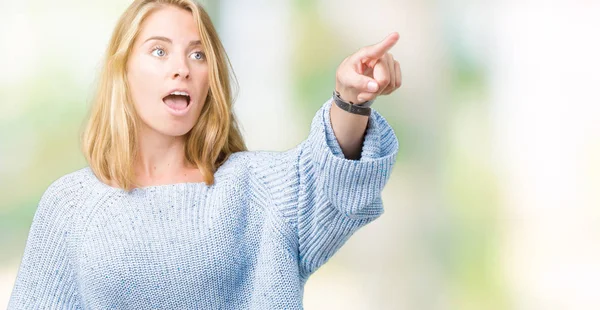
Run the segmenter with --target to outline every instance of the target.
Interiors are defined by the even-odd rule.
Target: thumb
[[[353,72],[349,77],[346,85],[350,87],[355,89],[357,93],[366,92],[375,93],[379,90],[379,86],[377,82],[373,78]]]
[[[352,89],[352,92],[357,94],[362,93],[376,93],[379,89],[379,84],[374,79],[356,72],[351,72],[344,80],[346,81],[341,81],[343,86],[344,84],[346,88]]]

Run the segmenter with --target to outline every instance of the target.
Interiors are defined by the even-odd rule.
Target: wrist
[[[363,102],[359,101],[356,94],[355,94],[350,90],[336,83],[336,86],[334,90],[334,94],[337,93],[338,97],[343,101],[349,104],[364,107],[369,107],[373,104],[374,100],[370,100],[364,101]]]
[[[347,112],[354,114],[368,116],[371,114],[371,110],[370,106],[373,101],[369,101],[361,104],[353,104],[342,99],[338,91],[334,90],[332,95],[334,103],[341,109]]]

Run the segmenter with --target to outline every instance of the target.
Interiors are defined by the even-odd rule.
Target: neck
[[[168,183],[175,182],[182,172],[193,168],[187,162],[185,158],[185,136],[180,136],[174,137],[161,134],[147,129],[144,133],[139,135],[137,148],[138,152],[134,165],[134,172],[137,179],[144,183]]]

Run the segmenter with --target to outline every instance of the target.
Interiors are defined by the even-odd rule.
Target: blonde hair
[[[209,91],[198,121],[186,135],[185,156],[188,162],[198,167],[209,185],[214,184],[214,173],[218,167],[224,163],[232,153],[247,150],[232,109],[233,100],[229,73],[235,78],[228,56],[208,15],[201,5],[191,0],[135,0],[119,19],[111,37],[103,64],[88,120],[82,136],[82,151],[90,167],[98,178],[105,183],[113,182],[120,188],[130,190],[136,185],[133,170],[133,163],[137,155],[136,142],[140,119],[136,113],[129,93],[126,75],[126,66],[129,54],[140,31],[140,25],[149,14],[166,5],[173,5],[191,12],[198,25],[201,43],[205,48],[209,71]]]

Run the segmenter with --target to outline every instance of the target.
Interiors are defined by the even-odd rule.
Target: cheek
[[[137,59],[137,60],[132,61],[129,67],[127,76],[133,107],[137,114],[146,125],[152,127],[151,123],[155,125],[160,117],[159,109],[157,109],[157,104],[161,103],[159,97],[160,97],[159,92],[163,89],[164,85],[160,85],[160,77],[157,73],[156,65],[150,62]]]
[[[207,94],[209,87],[209,71],[207,66],[201,66],[195,70],[194,74],[196,78],[195,80],[198,81],[198,87],[199,85],[201,95],[204,96]]]
[[[132,60],[133,61],[129,64],[127,77],[132,97],[137,108],[150,103],[150,101],[156,101],[157,91],[163,88],[159,81],[161,81],[158,69],[155,64],[140,58]]]
[[[157,78],[160,73],[161,68],[161,64],[152,57],[154,56],[144,55],[140,55],[133,64],[136,66],[137,72],[141,75],[149,78],[149,79],[153,77]]]

